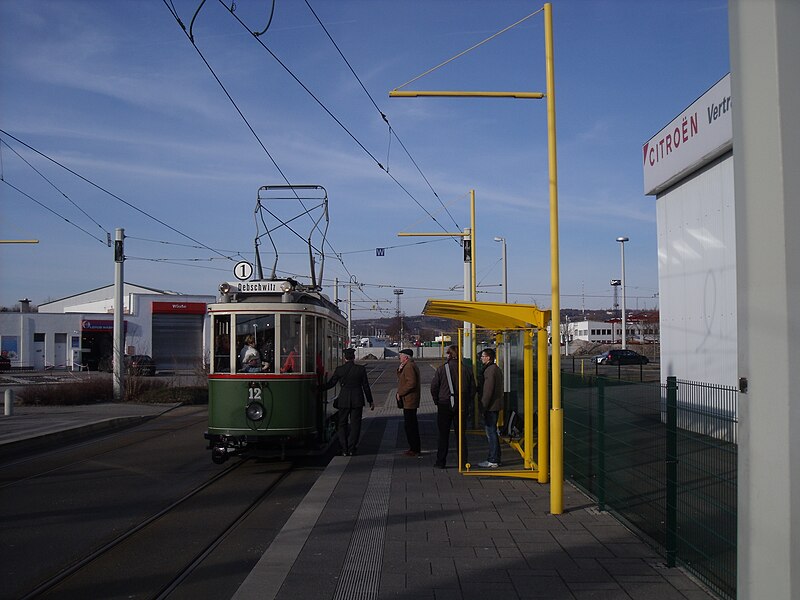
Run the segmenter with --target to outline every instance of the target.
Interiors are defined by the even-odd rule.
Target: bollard
[[[14,389],[6,389],[4,396],[4,415],[9,416],[13,415],[14,395]]]

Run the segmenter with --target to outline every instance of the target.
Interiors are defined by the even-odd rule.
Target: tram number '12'
[[[255,387],[258,385],[251,383],[248,392],[248,400],[253,401],[261,401],[262,391],[261,387]]]

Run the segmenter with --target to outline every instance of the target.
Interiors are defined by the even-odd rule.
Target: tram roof
[[[537,306],[528,304],[510,304],[490,302],[479,302],[430,299],[426,304],[422,312],[426,315],[448,318],[471,323],[489,329],[515,329],[535,327],[543,329],[550,320],[551,310],[540,310]]]

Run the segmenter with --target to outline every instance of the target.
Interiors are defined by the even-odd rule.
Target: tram
[[[256,231],[256,276],[244,281],[224,282],[220,285],[218,302],[208,305],[213,353],[208,378],[209,410],[208,430],[205,434],[214,463],[221,464],[231,456],[281,452],[292,446],[310,447],[328,442],[334,429],[335,412],[328,397],[333,391],[322,391],[320,385],[340,361],[347,334],[346,319],[334,302],[320,292],[324,259],[320,260],[319,275],[315,273],[314,248],[309,235],[308,244],[311,260],[311,283],[303,284],[291,277],[276,278],[277,254],[270,277],[263,277],[259,252],[259,235]],[[327,221],[327,194],[321,186],[265,186],[260,188],[256,211],[265,203],[261,193],[278,193],[277,199],[286,200],[280,193],[316,192]],[[313,231],[325,231],[319,221],[314,220]],[[274,237],[274,229],[266,228],[264,235]]]

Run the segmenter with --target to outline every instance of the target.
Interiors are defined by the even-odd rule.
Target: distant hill
[[[463,322],[443,318],[420,315],[403,317],[403,328],[405,336],[422,336],[423,341],[428,341],[434,335],[438,335],[442,332],[454,334],[459,327],[463,326]],[[353,336],[367,336],[384,334],[395,335],[398,329],[396,317],[386,317],[382,318],[353,320]]]

